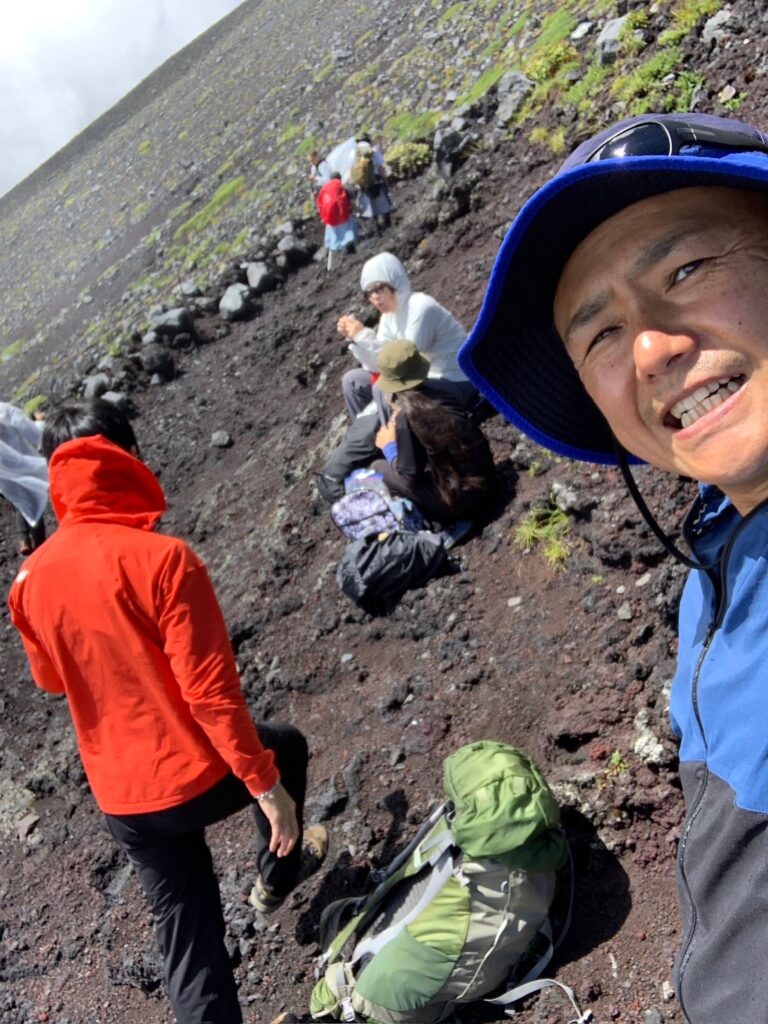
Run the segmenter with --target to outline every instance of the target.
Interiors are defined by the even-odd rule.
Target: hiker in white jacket
[[[386,412],[372,384],[371,375],[378,372],[377,353],[386,342],[394,340],[410,340],[430,361],[429,377],[449,383],[453,398],[466,407],[471,407],[477,400],[477,392],[457,364],[456,354],[467,335],[459,321],[427,293],[413,291],[406,271],[399,259],[391,253],[383,252],[366,261],[361,271],[361,287],[365,296],[381,314],[377,330],[367,328],[353,315],[342,316],[337,323],[338,332],[350,340],[349,348],[362,367],[346,372],[342,380],[342,389],[350,418],[354,419],[375,399],[379,409],[381,422],[385,422]]]
[[[472,411],[479,402],[478,393],[457,364],[456,352],[466,338],[466,332],[457,319],[428,294],[413,291],[405,269],[399,259],[389,252],[383,252],[366,261],[361,272],[361,287],[366,297],[381,315],[377,330],[368,329],[353,315],[342,316],[337,323],[338,332],[350,340],[349,349],[362,366],[344,373],[342,388],[351,424],[343,441],[331,454],[316,479],[318,490],[325,500],[332,502],[344,493],[343,479],[356,468],[369,465],[379,454],[376,444],[377,430],[388,421],[390,407],[375,382],[379,370],[377,354],[385,343],[395,340],[410,340],[429,359],[433,398],[443,395],[447,404]]]

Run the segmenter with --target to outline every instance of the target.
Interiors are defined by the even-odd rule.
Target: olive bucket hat
[[[597,226],[626,207],[654,195],[686,187],[718,185],[768,191],[768,138],[756,128],[734,120],[704,114],[638,116],[615,124],[581,144],[564,163],[555,176],[529,199],[513,222],[496,257],[479,317],[458,355],[458,363],[480,392],[511,422],[538,443],[562,455],[596,463],[617,462],[609,426],[584,389],[556,331],[553,320],[553,299],[562,270],[575,249]]]
[[[393,340],[386,343],[378,353],[378,362],[380,374],[377,384],[382,392],[395,393],[417,387],[427,379],[430,367],[430,360],[421,353],[413,342],[405,340]]]

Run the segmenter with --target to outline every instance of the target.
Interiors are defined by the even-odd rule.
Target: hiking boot
[[[303,835],[301,861],[297,884],[306,880],[320,868],[327,854],[328,844],[328,835],[327,830],[323,825],[315,824],[306,828]]]
[[[277,895],[271,892],[264,882],[260,874],[257,874],[256,879],[248,898],[248,902],[259,912],[264,915],[269,915],[278,909],[283,903],[286,897]]]
[[[304,881],[317,871],[326,857],[328,845],[328,830],[322,825],[313,825],[305,829],[302,842],[301,859],[296,885]],[[247,901],[261,914],[268,915],[276,911],[284,902],[288,894],[281,896],[273,893],[265,883],[258,872]]]

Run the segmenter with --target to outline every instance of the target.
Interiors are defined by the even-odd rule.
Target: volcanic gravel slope
[[[170,504],[165,529],[188,539],[208,564],[225,612],[254,718],[294,721],[307,733],[312,751],[309,818],[324,818],[332,836],[327,863],[274,917],[262,921],[245,903],[253,877],[250,818],[244,813],[208,832],[220,877],[230,945],[248,1023],[267,1022],[284,1008],[303,1015],[312,988],[318,913],[334,897],[362,892],[369,868],[387,863],[441,793],[441,759],[465,742],[487,737],[517,744],[537,759],[560,799],[577,871],[573,925],[553,968],[599,1020],[643,1024],[683,1019],[670,990],[670,965],[680,938],[672,876],[682,810],[673,745],[666,722],[667,689],[674,669],[674,615],[683,575],[648,534],[614,470],[560,460],[528,443],[496,416],[484,425],[498,462],[503,494],[482,530],[455,553],[463,571],[407,595],[390,617],[372,618],[357,611],[337,590],[333,573],[344,544],[312,488],[312,475],[343,425],[338,384],[349,358],[333,327],[340,312],[359,310],[358,267],[377,248],[369,242],[327,283],[319,265],[303,267],[263,301],[260,315],[217,340],[218,318],[198,320],[201,342],[176,354],[178,374],[161,388],[137,375],[131,394],[144,457],[160,476]],[[167,1024],[172,1020],[153,947],[150,917],[136,882],[104,830],[80,768],[65,703],[35,690],[6,611],[2,609],[0,750],[0,1021],[9,1024]],[[424,227],[436,180],[430,175],[394,189],[399,214],[382,243],[408,261],[415,285],[437,296],[468,325],[477,313],[501,226],[553,166],[508,140],[470,164],[454,186],[472,201]],[[569,509],[568,560],[560,573],[515,545],[515,527],[555,492]],[[690,486],[639,468],[640,486],[666,526],[675,526],[690,495]],[[42,375],[63,392],[96,360],[62,336]],[[728,57],[706,58],[736,80],[760,65],[759,44],[745,33]],[[527,1002],[521,1021],[554,1024],[571,1018],[557,992]],[[17,568],[10,514],[0,521],[0,573],[7,587]],[[14,361],[0,368],[9,393],[30,371],[31,363]],[[745,114],[759,110],[765,89],[759,74],[751,84]],[[229,431],[232,447],[212,447],[213,431]],[[100,298],[117,305],[121,284]],[[747,25],[751,6],[735,5]],[[467,1020],[490,1019],[474,1009]]]

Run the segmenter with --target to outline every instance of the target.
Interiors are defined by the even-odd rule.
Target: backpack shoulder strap
[[[547,988],[556,987],[563,991],[568,998],[577,1016],[568,1024],[589,1024],[593,1017],[592,1012],[588,1010],[582,1013],[572,989],[568,986],[553,979],[538,979],[518,985],[499,996],[483,1000],[486,1003],[504,1007],[506,1016],[513,1016],[515,1012],[508,1009],[512,1004],[528,996]]]
[[[433,869],[430,874],[428,884],[416,903],[405,916],[374,936],[366,937],[356,945],[352,962],[354,964],[364,957],[374,955],[414,920],[433,899],[453,874],[455,866],[453,851],[453,840],[449,831],[440,834],[440,841],[433,846],[429,856],[421,864],[430,863]]]

